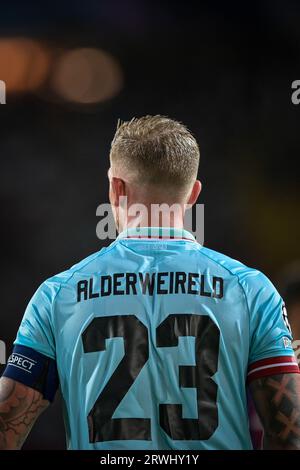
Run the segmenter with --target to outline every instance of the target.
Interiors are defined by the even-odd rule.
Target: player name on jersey
[[[216,276],[208,276],[200,273],[174,272],[159,272],[145,273],[139,272],[137,273],[128,272],[124,273],[115,273],[111,275],[102,275],[98,278],[93,278],[81,280],[77,283],[77,301],[80,302],[85,300],[114,295],[116,296],[129,295],[139,295],[137,294],[147,295],[186,294],[197,295],[219,299],[223,298],[224,292],[224,283],[223,278]]]

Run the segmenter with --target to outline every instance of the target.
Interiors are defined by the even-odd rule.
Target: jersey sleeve
[[[17,334],[14,344],[29,347],[44,355],[49,357],[55,360],[56,356],[55,351],[55,342],[53,329],[52,316],[53,306],[59,287],[51,282],[46,281],[36,291],[29,303],[26,309]]]
[[[8,360],[3,376],[10,378],[41,392],[46,400],[53,401],[58,385],[58,377],[56,364],[55,341],[52,323],[52,317],[53,305],[59,288],[52,283],[47,281],[41,285],[32,298],[27,307],[16,337],[13,351]]]
[[[252,271],[244,285],[249,308],[250,334],[250,345],[248,371],[248,382],[261,377],[284,373],[299,373],[299,370],[292,346],[292,336],[290,327],[288,321],[286,309],[283,301],[276,289],[266,276],[257,271]]]

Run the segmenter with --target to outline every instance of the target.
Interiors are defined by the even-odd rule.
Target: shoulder
[[[229,273],[238,277],[242,277],[248,271],[253,271],[253,269],[248,267],[241,262],[222,253],[216,251],[203,246],[202,245],[199,251],[200,254],[208,259],[213,263],[217,265],[221,268],[225,270]]]
[[[73,265],[69,268],[46,279],[41,285],[38,290],[41,290],[51,296],[53,300],[57,295],[61,289],[73,285],[73,280],[78,278],[78,276],[90,275],[99,270],[99,263],[102,257],[111,253],[114,248],[116,244],[115,242],[110,245],[88,256],[77,263]]]
[[[218,252],[205,247],[202,247],[199,252],[221,268],[228,272],[229,275],[235,276],[240,285],[247,295],[255,295],[255,292],[261,291],[277,293],[276,289],[268,277],[258,269],[250,267],[237,260]]]

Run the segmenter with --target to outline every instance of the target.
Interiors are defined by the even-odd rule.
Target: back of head
[[[130,121],[121,123],[118,127],[111,145],[110,157],[112,166],[116,167],[119,177],[126,176],[129,181],[147,186],[154,186],[163,190],[174,189],[183,194],[190,190],[197,177],[200,154],[196,140],[186,127],[179,122],[160,115],[139,117]]]

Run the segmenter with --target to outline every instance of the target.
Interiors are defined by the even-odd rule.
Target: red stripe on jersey
[[[275,357],[264,359],[251,363],[248,369],[248,373],[252,370],[262,366],[275,364],[280,363],[285,363],[289,362],[297,364],[296,360],[294,356],[277,356],[279,357]]]
[[[249,383],[256,379],[268,376],[281,374],[300,373],[299,368],[297,364],[291,364],[286,366],[280,365],[279,364],[276,366],[267,368],[263,368],[259,370],[255,371],[247,377],[247,383]]]

